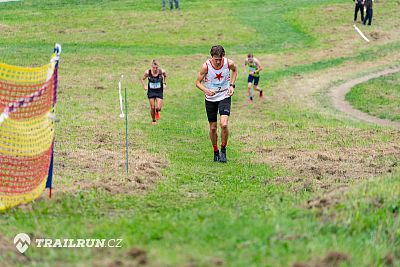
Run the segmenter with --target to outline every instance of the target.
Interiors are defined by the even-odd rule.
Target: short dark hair
[[[210,51],[210,53],[212,57],[215,56],[221,57],[225,56],[225,52],[224,48],[220,45],[215,45],[214,47],[213,45]]]
[[[253,55],[252,52],[251,54],[250,52],[248,55],[249,59],[251,57],[252,59]]]

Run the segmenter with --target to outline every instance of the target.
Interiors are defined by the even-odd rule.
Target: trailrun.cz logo
[[[122,248],[122,239],[70,239],[68,238],[60,239],[36,238],[33,243],[37,248],[108,248]],[[29,236],[24,233],[20,233],[15,236],[14,241],[15,246],[20,253],[25,253],[31,244],[31,240]]]
[[[30,237],[26,234],[24,233],[20,233],[16,235],[14,239],[14,243],[17,249],[20,253],[24,253],[29,247],[29,246],[31,243]]]

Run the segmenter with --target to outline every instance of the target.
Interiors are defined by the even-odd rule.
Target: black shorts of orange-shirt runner
[[[205,104],[207,116],[209,122],[217,122],[217,119],[218,111],[220,115],[225,115],[229,116],[230,115],[231,103],[231,97],[228,97],[220,101],[216,101],[214,102],[205,100]]]

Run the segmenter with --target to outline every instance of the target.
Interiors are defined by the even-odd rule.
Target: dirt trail
[[[246,146],[245,152],[251,152],[256,154],[255,162],[264,163],[274,167],[280,174],[280,167],[285,171],[280,176],[265,180],[264,185],[278,184],[287,186],[292,192],[315,192],[317,197],[310,199],[304,206],[308,208],[325,207],[340,202],[344,192],[355,182],[393,173],[399,165],[400,153],[400,132],[397,127],[384,127],[380,128],[362,127],[358,124],[346,123],[349,119],[354,118],[351,112],[339,112],[322,98],[332,102],[331,96],[326,93],[329,88],[329,93],[336,93],[338,89],[332,87],[332,83],[341,79],[343,84],[336,87],[348,90],[358,83],[366,81],[372,78],[400,71],[400,67],[392,68],[388,67],[399,63],[400,54],[394,53],[372,62],[349,61],[345,64],[309,73],[298,73],[284,78],[270,87],[270,96],[267,89],[266,105],[256,102],[252,104],[250,109],[248,103],[244,101],[238,104],[237,122],[245,121],[247,124],[238,123],[237,131],[243,133],[238,137]],[[326,117],[327,121],[320,122],[318,118],[298,122],[294,114],[293,119],[285,117],[285,112],[280,116],[280,110],[285,111],[288,107],[301,110]],[[386,70],[354,80],[354,76],[367,71],[372,72],[378,69]],[[332,118],[343,123],[338,125],[331,122]],[[344,92],[342,98],[335,96],[344,103]],[[264,111],[266,109],[272,110],[271,114]],[[248,127],[248,131],[243,131],[243,127]],[[278,63],[284,64],[282,60]],[[383,137],[388,140],[383,141]]]
[[[364,76],[360,78],[354,79],[335,87],[331,88],[330,93],[332,100],[333,105],[339,110],[348,114],[358,119],[368,122],[373,123],[384,126],[390,126],[400,128],[400,122],[391,121],[372,116],[359,110],[353,108],[349,103],[345,101],[345,96],[352,88],[358,84],[365,82],[371,79],[395,73],[400,71],[400,67],[395,68],[388,68],[384,70]]]

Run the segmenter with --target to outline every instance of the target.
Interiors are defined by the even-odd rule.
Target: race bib
[[[149,88],[152,89],[160,89],[161,87],[161,83],[160,82],[152,83],[150,81],[149,86]]]
[[[222,91],[228,89],[228,83],[221,83],[223,84],[219,83],[217,84],[215,83],[210,83],[208,86],[210,87],[208,88],[214,91]]]
[[[255,67],[252,66],[250,68],[249,66],[249,71],[254,71],[252,72],[256,71],[257,67],[253,66]]]

